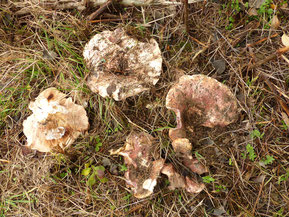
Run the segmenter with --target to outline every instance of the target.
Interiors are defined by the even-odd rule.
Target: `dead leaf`
[[[226,64],[225,60],[221,59],[217,60],[216,60],[212,62],[212,65],[215,69],[217,74],[222,74],[226,69]]]
[[[284,33],[281,39],[282,42],[284,46],[288,47],[289,45],[289,37]]]
[[[280,22],[277,16],[278,15],[274,15],[272,19],[271,26],[272,29],[278,29],[279,25],[280,27]]]

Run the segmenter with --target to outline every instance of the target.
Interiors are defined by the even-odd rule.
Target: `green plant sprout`
[[[261,160],[261,163],[262,161],[265,165],[272,164],[274,160],[275,160],[273,156],[267,155],[266,154],[266,159]]]
[[[262,139],[264,135],[264,133],[261,134],[259,130],[257,129],[255,130],[253,130],[250,135],[252,139],[257,138],[258,138]]]
[[[85,169],[82,170],[81,174],[84,176],[88,177],[87,181],[87,185],[90,187],[92,187],[97,181],[97,179],[98,179],[101,183],[105,183],[109,180],[107,178],[103,177],[103,174],[105,170],[106,169],[102,166],[97,166],[89,165],[92,163],[90,162],[85,164]],[[96,180],[96,176],[97,178]]]
[[[120,171],[127,171],[127,169],[126,165],[123,164],[122,166],[120,163],[119,168],[120,166]]]
[[[250,160],[253,161],[254,161],[257,156],[255,153],[253,146],[251,144],[247,144],[246,148],[246,152],[245,153],[241,153],[241,155],[242,159],[246,159],[247,157],[248,154]]]
[[[279,175],[278,181],[278,183],[280,186],[281,182],[286,182],[288,180],[289,176],[289,169],[287,169],[285,174],[284,174],[280,176]]]
[[[215,181],[215,179],[209,175],[210,176],[206,176],[202,177],[203,181],[203,182],[207,183],[211,183]]]

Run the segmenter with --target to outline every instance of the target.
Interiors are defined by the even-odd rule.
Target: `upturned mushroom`
[[[136,198],[144,198],[150,196],[153,192],[154,188],[157,183],[157,179],[159,176],[165,160],[161,158],[159,160],[159,154],[156,152],[154,144],[155,144],[154,139],[152,136],[146,133],[132,133],[127,137],[126,142],[124,146],[117,150],[111,150],[109,154],[116,154],[124,156],[124,161],[127,166],[127,170],[125,173],[125,177],[127,185],[132,189],[133,193]]]
[[[23,123],[23,130],[24,134],[27,138],[27,147],[43,152],[62,152],[72,144],[80,134],[88,129],[89,124],[85,109],[81,106],[74,103],[71,98],[66,98],[66,95],[62,93],[55,88],[48,88],[39,94],[39,95],[34,102],[30,102],[29,107],[33,112]]]
[[[162,57],[160,49],[156,40],[150,38],[149,42],[141,42],[134,38],[127,35],[124,29],[119,28],[114,31],[104,31],[94,36],[85,46],[83,53],[84,58],[91,72],[88,78],[87,83],[90,89],[104,97],[112,97],[117,101],[126,99],[128,97],[133,96],[150,89],[150,87],[156,84],[162,71]]]
[[[235,121],[237,117],[237,100],[227,86],[221,83],[216,80],[205,75],[184,75],[179,80],[169,91],[166,98],[166,107],[169,109],[174,111],[176,115],[177,128],[169,130],[170,137],[173,141],[178,138],[186,138],[186,134],[187,130],[194,131],[194,128],[198,126],[203,126],[211,128],[218,126],[223,127]]]

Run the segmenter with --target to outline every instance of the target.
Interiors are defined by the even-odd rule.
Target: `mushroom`
[[[192,193],[198,193],[202,191],[204,189],[205,185],[202,183],[198,183],[193,177],[183,176],[178,173],[174,168],[172,164],[165,164],[163,168],[162,169],[161,173],[167,175],[170,183],[169,189],[172,190],[176,189],[177,188],[184,188],[187,192]]]
[[[143,198],[147,197],[152,194],[161,170],[163,167],[165,160],[161,158],[159,160],[159,155],[154,152],[154,139],[151,135],[141,132],[143,133],[133,133],[128,136],[124,145],[124,146],[117,150],[111,150],[110,153],[111,155],[116,154],[124,156],[124,161],[127,166],[127,170],[125,173],[125,177],[127,185],[132,189],[133,193],[136,198]]]
[[[66,95],[62,93],[55,88],[48,88],[39,94],[39,95],[34,102],[30,102],[29,109],[33,112],[23,123],[23,131],[27,139],[27,147],[43,152],[50,152],[54,151],[59,152],[63,152],[67,147],[71,145],[80,134],[88,129],[89,125],[85,109],[81,106],[74,103],[71,98],[66,98]]]
[[[192,144],[190,143],[188,139],[184,138],[177,138],[179,139],[175,139],[172,143],[173,148],[176,153],[176,156],[180,158],[183,164],[193,172],[201,175],[202,174],[208,172],[207,168],[198,161],[197,159],[193,159],[192,154]]]
[[[170,130],[169,135],[173,141],[178,138],[186,138],[186,130],[192,130],[198,125],[213,128],[211,127],[219,126],[223,127],[235,121],[237,116],[237,102],[235,97],[227,86],[208,76],[198,74],[200,75],[185,75],[180,78],[178,83],[173,86],[169,91],[166,98],[166,107],[174,111],[176,115],[177,124],[177,128]]]
[[[198,193],[204,189],[204,184],[200,183],[193,177],[191,173],[185,173],[189,175],[180,175],[173,166],[172,164],[165,164],[161,172],[162,173],[168,176],[168,177],[170,184],[169,189],[173,190],[176,188],[182,188],[191,193]],[[207,168],[201,164],[198,160],[194,160],[191,153],[192,149],[192,146],[188,139],[184,138],[179,138],[175,140],[172,143],[173,148],[176,153],[176,157],[178,157],[186,168],[188,170],[191,172],[201,174],[208,172]]]
[[[87,83],[90,89],[94,92],[98,93],[103,97],[112,97],[117,101],[123,100],[128,97],[136,95],[144,91],[149,90],[151,86],[157,83],[162,70],[162,58],[160,49],[156,40],[150,38],[149,42],[141,42],[134,38],[129,36],[125,33],[124,29],[119,28],[114,31],[104,31],[94,36],[85,46],[83,53],[84,58],[91,72],[88,78]]]

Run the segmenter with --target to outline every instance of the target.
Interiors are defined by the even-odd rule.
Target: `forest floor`
[[[265,1],[261,9],[253,9],[244,1],[209,1],[190,4],[188,8],[188,21],[186,26],[183,18],[186,11],[182,5],[172,6],[148,6],[140,7],[112,4],[92,21],[87,21],[87,17],[98,8],[88,7],[82,12],[75,9],[67,10],[58,10],[32,5],[25,12],[21,13],[16,1],[9,3],[1,0],[0,13],[0,216],[205,216],[289,216],[289,122],[288,118],[289,88],[289,53],[282,53],[280,49],[284,47],[281,41],[281,36],[289,30],[289,9],[286,1]],[[177,80],[180,74],[205,74],[227,85],[237,98],[239,108],[237,121],[224,128],[213,129],[199,127],[194,135],[189,138],[193,145],[193,155],[200,158],[210,171],[201,178],[207,187],[198,194],[191,194],[181,189],[169,190],[166,176],[161,176],[153,194],[146,199],[136,199],[126,185],[123,175],[126,169],[122,157],[110,156],[109,150],[123,145],[128,135],[134,130],[142,130],[154,136],[158,142],[158,152],[174,157],[168,133],[169,129],[176,126],[175,114],[165,107],[165,99],[169,89]],[[82,56],[84,46],[92,36],[104,30],[114,30],[122,26],[128,33],[143,40],[156,39],[162,52],[163,60],[163,70],[160,80],[151,90],[118,102],[108,98],[103,98],[89,89],[86,84],[86,79],[89,73]],[[24,148],[27,139],[23,133],[23,122],[31,113],[28,107],[30,101],[35,100],[39,93],[49,87],[55,87],[70,96],[77,103],[85,106],[89,119],[90,129],[76,140],[72,146],[76,153],[73,157],[62,154],[42,154],[35,151],[27,153]],[[105,180],[100,181],[95,177],[94,183],[88,182],[89,176],[84,174],[82,170],[93,166],[105,166]],[[113,174],[110,169],[111,165],[116,168]],[[276,23],[276,16],[281,24]]]

